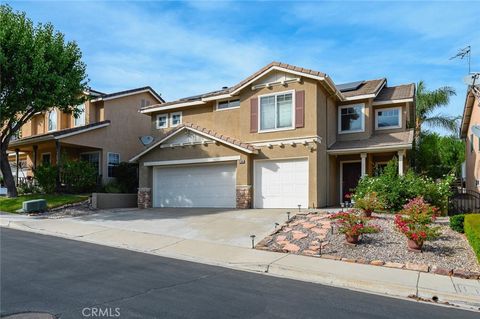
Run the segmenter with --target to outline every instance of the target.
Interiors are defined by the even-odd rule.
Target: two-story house
[[[398,157],[400,175],[406,169],[406,154],[412,147],[413,131],[410,127],[414,120],[415,108],[415,85],[411,84],[388,87],[386,79],[369,80],[337,85],[324,73],[282,63],[273,62],[232,87],[225,87],[220,90],[162,104],[143,107],[140,112],[151,116],[151,131],[157,140],[130,160],[140,163],[139,207],[205,207],[274,208],[321,207],[338,205],[357,184],[362,175],[372,174],[394,157]]]
[[[112,177],[113,167],[121,161],[127,161],[141,150],[143,146],[139,141],[138,137],[150,134],[150,117],[139,113],[140,108],[154,104],[158,105],[165,101],[150,86],[123,91],[108,94],[92,90],[86,93],[90,98],[83,104],[77,107],[81,109],[81,115],[75,119],[72,113],[67,113],[54,108],[47,112],[38,113],[22,127],[19,138],[12,140],[9,145],[9,158],[14,176],[20,178],[34,175],[33,171],[38,165],[47,164],[56,164],[58,157],[65,154],[68,158],[88,161],[98,168],[98,172],[104,182]]]
[[[465,187],[469,190],[480,192],[480,85],[469,86],[467,91],[462,120],[461,125],[461,130],[460,135],[465,141],[466,148],[465,165]]]

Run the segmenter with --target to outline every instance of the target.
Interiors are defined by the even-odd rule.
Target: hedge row
[[[477,257],[480,263],[480,214],[469,214],[465,216],[464,223],[464,228],[465,234]]]

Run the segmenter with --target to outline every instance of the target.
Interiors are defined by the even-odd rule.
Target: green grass
[[[465,234],[476,255],[479,262],[480,262],[480,214],[466,214],[464,222],[464,228]]]
[[[15,213],[15,211],[22,208],[22,204],[24,201],[36,199],[45,199],[47,202],[47,206],[49,209],[61,206],[66,204],[70,204],[83,201],[89,198],[85,195],[61,194],[31,194],[29,195],[21,195],[15,198],[0,197],[0,211],[4,212]]]

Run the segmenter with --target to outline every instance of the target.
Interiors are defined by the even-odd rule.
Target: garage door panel
[[[217,164],[215,165],[205,165],[156,168],[154,175],[154,203],[155,207],[226,207],[231,208],[236,206],[236,171],[235,164]]]
[[[256,161],[254,165],[255,174],[254,183],[254,203],[256,208],[296,208],[299,203],[303,207],[308,207],[308,159],[291,159],[293,160],[263,161]]]

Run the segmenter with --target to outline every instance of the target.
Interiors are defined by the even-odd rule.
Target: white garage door
[[[293,160],[257,161],[254,164],[254,204],[255,208],[297,208],[299,204],[304,208],[308,207],[308,159],[297,159]]]
[[[216,164],[214,165],[197,165],[193,166],[159,167],[154,169],[154,194],[153,203],[154,207],[219,207],[236,208],[236,164]]]

